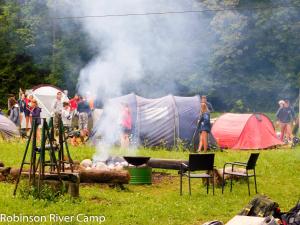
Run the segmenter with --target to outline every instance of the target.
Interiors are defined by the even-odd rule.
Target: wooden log
[[[11,167],[0,167],[0,174],[4,175],[2,176],[8,176],[6,175],[10,174]]]
[[[65,173],[61,172],[60,176],[62,180],[67,181],[75,182],[76,183],[80,183],[80,179],[78,173]],[[20,169],[18,168],[11,168],[9,176],[10,176],[10,179],[15,180],[17,179],[19,172]],[[44,180],[59,180],[59,178],[58,174],[55,174],[45,173],[43,181]],[[28,169],[24,169],[22,172],[21,176],[24,177],[28,177],[29,175],[29,171]],[[36,173],[36,178],[38,177],[38,173]]]
[[[16,180],[18,176],[19,172],[19,169],[17,168],[11,168],[10,172],[10,176],[12,180]]]
[[[128,184],[130,179],[129,171],[125,170],[103,170],[95,169],[91,169],[89,170],[82,170],[79,172],[80,180],[81,182],[86,183],[109,183],[124,184]]]
[[[213,170],[214,176],[214,182],[216,186],[222,186],[223,182],[223,169],[215,169]],[[241,179],[242,177],[226,174],[225,173],[224,179],[226,184],[226,180],[230,180],[231,178],[235,180]],[[234,168],[234,171],[237,172],[241,173],[245,173],[245,169],[241,168]],[[224,169],[228,172],[232,171],[231,170],[231,167],[227,167]],[[206,184],[207,179],[203,179],[203,183]],[[209,179],[210,183],[212,183],[212,179]],[[210,173],[211,175],[211,172]]]
[[[53,190],[51,191],[57,192],[61,192],[63,190],[63,186],[62,182],[61,182],[57,180],[43,180],[42,183],[42,185],[46,185],[50,187]]]
[[[69,194],[73,197],[79,197],[79,183],[69,182],[68,183],[67,193]]]
[[[0,167],[4,167],[4,164],[1,160],[0,163]]]
[[[187,160],[168,159],[150,158],[150,159],[147,164],[147,166],[154,168],[169,169],[176,170],[180,170],[180,167],[181,163],[189,164]]]
[[[5,176],[1,174],[0,175],[0,182],[5,181],[6,181],[6,176]]]
[[[72,197],[79,197],[79,182],[75,182],[65,181],[63,183],[57,180],[43,180],[42,183],[44,186],[45,184],[47,185],[55,192],[59,192],[63,194],[65,193],[69,193]],[[64,184],[64,189],[63,187]]]
[[[124,184],[128,184],[130,179],[129,171],[125,170],[107,170],[91,169],[89,170],[80,170],[79,173],[61,173],[61,176],[62,180],[66,181],[70,181],[74,183],[78,183],[79,184],[80,182],[85,183],[103,183]],[[58,180],[58,177],[59,178],[57,174],[53,174],[45,173],[44,179],[47,180]],[[20,170],[16,168],[12,168],[10,172],[10,175],[12,179],[16,179],[18,175],[19,171]],[[28,171],[24,171],[23,173],[22,171],[22,176],[28,177],[29,176],[29,172]],[[38,174],[35,175],[38,176]]]
[[[80,165],[80,161],[78,160],[73,160],[73,170],[77,171],[78,169],[79,171]]]

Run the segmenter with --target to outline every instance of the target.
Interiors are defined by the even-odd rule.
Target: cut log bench
[[[67,191],[71,196],[75,197],[79,197],[79,183],[106,183],[120,186],[122,188],[124,184],[129,184],[130,176],[127,170],[114,170],[84,169],[85,170],[80,170],[75,173],[61,172],[60,176],[65,186]],[[58,187],[62,184],[59,180],[59,176],[57,173],[53,174],[49,173],[45,173],[43,180],[43,184],[44,183],[50,186],[55,190],[58,190]],[[15,168],[9,169],[9,171],[5,168],[0,168],[0,171],[5,171],[5,174],[9,175],[12,180],[16,180],[19,173],[19,169]],[[23,171],[21,176],[26,177],[30,176],[28,171]],[[6,181],[6,176],[3,176],[2,180],[2,175],[0,172],[0,181]],[[36,173],[36,177],[39,175]]]
[[[62,180],[75,182],[86,183],[103,183],[124,184],[128,184],[130,179],[130,176],[127,170],[106,170],[90,169],[88,170],[81,170],[76,173],[61,172],[61,176]],[[50,180],[58,180],[59,178],[58,174],[53,174],[45,173],[45,179]],[[13,179],[16,179],[18,175],[19,171],[19,169],[11,169],[10,174]],[[27,176],[29,175],[28,171],[26,172],[22,172],[22,176]]]
[[[103,170],[92,169],[88,170],[83,170],[79,171],[80,182],[85,183],[103,183],[122,184],[128,184],[130,179],[130,176],[127,170]]]

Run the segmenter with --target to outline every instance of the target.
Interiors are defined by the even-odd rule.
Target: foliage
[[[300,30],[299,24],[300,18],[298,1],[287,1],[288,5],[295,7],[276,7],[282,5],[282,1],[236,1],[236,11],[218,12],[212,21],[211,25],[218,35],[218,41],[215,46],[216,51],[212,59],[211,73],[214,78],[216,88],[214,94],[218,99],[227,103],[227,107],[232,108],[236,104],[238,100],[242,101],[246,108],[250,108],[251,111],[265,111],[276,107],[273,100],[285,97],[295,98],[300,84],[299,64],[294,61],[299,61],[299,49],[300,43],[298,38]],[[248,8],[258,8],[250,10]]]
[[[49,9],[51,6],[51,2],[35,0],[27,1],[22,1],[14,0],[12,1],[0,1],[0,80],[1,84],[0,93],[0,103],[2,107],[6,105],[7,94],[13,93],[17,95],[19,88],[26,89],[31,88],[35,85],[43,83],[47,83],[71,90],[71,95],[75,92],[78,73],[80,68],[84,62],[90,59],[91,50],[85,46],[87,42],[81,35],[74,35],[74,33],[80,33],[80,27],[74,22],[69,24],[69,29],[65,32],[63,26],[52,19],[51,11]],[[55,42],[52,36],[56,35]]]
[[[30,185],[26,184],[28,185],[23,184],[20,188],[20,194],[21,198],[25,199],[29,199],[31,197],[34,199],[42,199],[48,201],[57,201],[57,200],[60,195],[64,193],[64,190],[56,191],[48,185],[47,184],[41,185],[40,190],[40,192],[37,187],[37,186]]]

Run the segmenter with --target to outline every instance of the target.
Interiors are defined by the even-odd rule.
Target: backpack
[[[282,221],[284,225],[300,225],[300,202],[298,202],[295,207],[290,210],[290,211],[283,215],[282,216]]]
[[[256,195],[249,203],[246,207],[242,208],[244,209],[237,215],[250,216],[264,217],[271,216],[276,213],[279,209],[279,206],[277,202],[275,202],[268,197],[264,195]]]

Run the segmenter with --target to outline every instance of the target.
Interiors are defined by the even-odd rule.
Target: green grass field
[[[179,179],[177,171],[154,170],[158,172],[165,172],[169,174],[150,185],[126,185],[126,190],[121,190],[117,188],[111,188],[104,184],[86,185],[80,185],[80,199],[73,199],[67,196],[62,197],[56,202],[41,200],[36,200],[32,198],[24,199],[18,195],[15,199],[12,195],[14,184],[10,183],[0,183],[0,214],[45,215],[56,213],[60,215],[75,215],[81,213],[92,215],[104,215],[106,220],[103,224],[201,224],[207,221],[217,219],[226,222],[240,211],[254,196],[254,185],[251,179],[251,188],[252,194],[249,198],[247,191],[247,184],[243,182],[234,182],[233,193],[226,187],[224,195],[221,194],[221,188],[216,188],[215,197],[211,192],[207,195],[201,180],[192,180],[192,196],[188,195],[187,180],[184,180],[184,196],[179,196]],[[260,193],[266,194],[279,203],[282,210],[289,210],[300,199],[300,147],[294,149],[263,150],[258,161],[257,170],[258,189]],[[14,142],[0,142],[0,158],[7,166],[18,167],[22,157],[25,144]],[[160,149],[153,150],[141,148],[135,154],[160,158],[188,159],[188,152],[180,151],[171,151]],[[251,151],[227,151],[225,152],[216,152],[215,164],[219,169],[227,161],[246,161]],[[79,160],[86,158],[91,158],[95,151],[94,147],[71,148],[72,158]],[[116,148],[112,154],[117,155],[124,155],[129,154]],[[100,224],[98,223],[80,223],[76,221],[62,224]],[[30,224],[28,223],[8,223],[12,224]],[[43,224],[60,224],[48,222]]]

